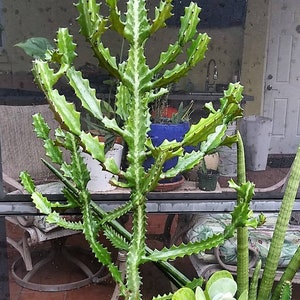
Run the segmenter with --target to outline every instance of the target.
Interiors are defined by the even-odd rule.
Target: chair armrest
[[[17,181],[11,177],[4,173],[3,174],[3,184],[4,186],[9,192],[14,191],[18,191],[23,194],[27,193],[26,192],[23,186]]]

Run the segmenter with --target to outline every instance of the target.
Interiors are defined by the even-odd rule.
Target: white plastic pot
[[[242,118],[240,125],[240,131],[243,139],[245,151],[246,166],[247,170],[258,171],[266,169],[272,132],[272,119],[266,117],[253,115],[246,117]]]
[[[86,153],[82,153],[82,155],[90,173],[91,180],[88,183],[87,187],[90,192],[108,191],[117,188],[109,183],[113,176],[110,172],[104,171],[103,172],[102,167],[99,162],[90,155]],[[123,150],[123,146],[119,144],[114,144],[114,147],[106,153],[106,158],[113,158],[118,166],[122,165],[121,164]]]

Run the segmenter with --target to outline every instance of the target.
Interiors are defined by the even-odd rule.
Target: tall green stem
[[[275,227],[273,236],[266,262],[258,294],[258,300],[263,300],[268,299],[271,293],[278,264],[281,252],[282,247],[284,242],[286,231],[288,226],[296,195],[298,190],[300,179],[300,147],[299,147],[294,161],[292,166],[290,175],[283,199],[281,207]],[[273,299],[277,299],[274,295]]]
[[[239,227],[237,230],[237,274],[238,296],[242,294],[244,290],[248,290],[249,284],[249,261],[248,238],[248,227]],[[238,139],[237,146],[237,167],[238,165],[237,175],[238,185],[242,186],[241,185],[246,183],[246,172],[245,163],[244,148],[242,139],[240,134],[238,131],[237,135]],[[237,199],[238,204],[244,201],[239,195]]]

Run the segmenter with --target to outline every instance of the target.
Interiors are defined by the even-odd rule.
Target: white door
[[[265,87],[263,111],[263,115],[273,119],[273,125],[270,149],[270,154],[288,154],[295,153],[300,142],[300,0],[270,0],[270,9],[269,34],[265,80]]]

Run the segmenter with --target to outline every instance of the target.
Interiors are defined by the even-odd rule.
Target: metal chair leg
[[[120,251],[118,252],[118,256],[117,258],[119,270],[121,271],[122,280],[124,280],[125,276],[126,266],[126,261],[127,253],[124,251]],[[112,294],[111,300],[118,300],[120,295],[120,286],[117,284],[116,284],[113,295]]]

